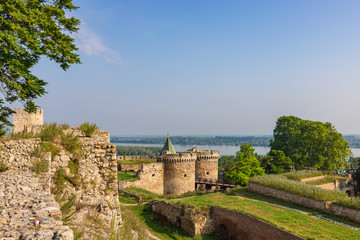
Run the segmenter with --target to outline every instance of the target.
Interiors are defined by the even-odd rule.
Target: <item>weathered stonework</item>
[[[171,223],[177,227],[182,229],[188,233],[193,236],[201,234],[210,234],[215,231],[214,219],[208,216],[202,214],[196,213],[196,211],[190,208],[186,208],[162,201],[159,201],[151,203],[152,210],[155,216],[154,216],[156,220],[167,221]]]
[[[24,110],[20,109],[14,109],[15,112],[13,116],[13,124],[14,124],[13,128],[13,132],[16,133],[28,132],[32,132],[36,133],[40,131],[42,126],[43,126],[43,110],[37,110],[37,112],[33,113],[29,113]]]
[[[197,157],[196,153],[186,152],[182,152],[184,153],[170,154],[165,155],[162,157],[162,161],[164,164],[164,195],[180,195],[187,192],[195,190],[195,162]]]
[[[249,182],[248,185],[248,189],[251,191],[263,194],[264,195],[273,197],[284,200],[290,202],[316,209],[324,211],[328,209],[330,205],[330,202],[317,200],[310,198],[291,193],[283,191],[269,187],[264,186],[255,183]]]
[[[120,189],[124,189],[128,187],[135,187],[144,189],[157,194],[162,195],[164,194],[164,168],[163,163],[159,162],[155,163],[143,164],[141,164],[141,168],[137,173],[138,178],[140,179],[132,182],[122,181],[124,182],[119,182],[119,187]]]
[[[197,153],[196,167],[195,168],[196,180],[215,182],[217,182],[218,178],[218,167],[219,151],[215,151],[199,150]]]
[[[73,239],[66,237],[72,236],[72,231],[67,227],[63,228],[58,204],[50,192],[50,188],[55,189],[55,172],[62,167],[68,177],[74,177],[69,168],[69,161],[77,161],[79,166],[77,171],[78,183],[74,185],[65,181],[63,192],[55,192],[62,199],[60,204],[65,204],[74,194],[76,198],[72,209],[73,213],[69,226],[74,229],[84,230],[83,239],[91,239],[99,236],[103,239],[109,239],[109,230],[111,221],[115,222],[115,229],[121,226],[121,218],[117,190],[117,172],[116,149],[115,145],[109,143],[109,133],[101,130],[93,137],[84,137],[77,128],[69,128],[65,133],[74,132],[83,144],[85,152],[85,157],[75,160],[71,153],[61,150],[52,160],[50,156],[49,172],[45,178],[35,178],[32,164],[35,159],[32,155],[39,142],[39,139],[19,140],[11,140],[0,143],[0,159],[8,165],[10,169],[0,174],[0,215],[4,221],[0,225],[0,239],[7,234],[19,236],[24,233],[21,229],[27,230],[26,226],[34,228],[33,222],[20,222],[27,218],[38,217],[42,218],[45,233],[41,235],[37,232],[26,232],[27,236],[22,239]],[[38,185],[45,185],[44,190],[39,189]],[[17,237],[7,237],[4,239],[20,239]],[[9,183],[2,190],[3,182]],[[5,206],[5,211],[2,207],[3,203],[10,204]],[[39,213],[33,213],[32,209],[39,210]],[[91,222],[96,220],[97,225]],[[32,210],[27,210],[28,205]],[[42,183],[42,179],[47,182]],[[14,207],[13,211],[9,207]],[[12,193],[20,193],[18,195]],[[25,190],[22,190],[23,185]]]
[[[191,235],[194,236],[201,234],[208,234],[215,233],[227,239],[253,239],[276,240],[284,239],[291,240],[302,240],[304,239],[265,222],[261,220],[243,213],[217,207],[213,207],[209,213],[198,213],[193,209],[186,207],[180,206],[163,201],[151,202],[152,211],[156,220],[165,221],[169,222],[177,227],[182,229]]]

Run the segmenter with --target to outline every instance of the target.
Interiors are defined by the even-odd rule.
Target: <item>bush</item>
[[[266,175],[264,176],[257,176],[250,178],[249,182],[251,182],[266,186],[271,187],[288,192],[307,197],[319,200],[326,201],[333,201],[347,196],[346,193],[338,191],[321,189],[312,185],[286,179],[283,175]]]
[[[6,163],[5,163],[2,161],[0,161],[0,172],[3,172],[9,169],[9,168]]]
[[[41,141],[48,141],[52,142],[57,138],[63,133],[61,127],[58,126],[57,123],[51,123],[44,125],[44,126],[39,134]]]
[[[78,136],[74,136],[73,133],[73,132],[70,133],[61,135],[60,141],[61,139],[61,144],[64,148],[66,150],[72,154],[73,154],[74,158],[78,159],[82,157],[83,155],[83,145],[80,141]]]
[[[97,125],[93,123],[91,125],[89,122],[85,122],[79,126],[79,130],[87,137],[92,137],[97,131],[99,129]]]
[[[38,146],[39,147],[36,147],[33,154],[40,154],[44,152],[46,152],[44,153],[50,152],[53,159],[59,152],[61,150],[55,145],[49,142],[40,142]]]
[[[79,166],[75,163],[73,161],[69,161],[68,164],[68,168],[70,169],[70,173],[72,174],[76,174],[78,170]]]
[[[65,182],[66,182],[68,178],[64,169],[63,168],[59,168],[59,170],[58,168],[55,174],[55,178],[54,181],[56,186],[58,190],[62,190],[65,186]]]
[[[49,169],[49,162],[44,160],[38,159],[37,159],[33,162],[32,167],[33,165],[33,169],[36,174],[40,174],[42,172],[47,172]]]

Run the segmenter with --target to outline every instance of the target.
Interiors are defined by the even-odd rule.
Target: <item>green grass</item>
[[[45,153],[50,152],[51,152],[52,159],[53,158],[59,153],[60,149],[55,145],[49,142],[40,142],[36,148],[35,149],[33,153],[34,156],[37,157],[41,158],[41,157],[45,156]]]
[[[360,231],[355,230],[325,220],[314,218],[308,215],[292,210],[283,208],[266,203],[252,200],[250,199],[231,196],[220,193],[212,193],[201,196],[179,200],[168,200],[171,202],[193,208],[200,212],[208,213],[212,206],[216,206],[245,213],[265,221],[273,225],[300,236],[309,239],[360,239]]]
[[[306,184],[299,182],[286,179],[283,175],[263,175],[261,176],[256,176],[249,179],[249,182],[251,182],[266,186],[271,187],[288,192],[315,199],[325,201],[333,201],[340,198],[347,196],[346,193],[338,191],[328,190],[323,189],[316,187],[312,185]]]
[[[119,197],[119,201],[120,203],[131,204],[137,204],[138,202],[138,200],[137,199],[126,194],[121,192],[120,191],[118,195]]]
[[[290,172],[282,174],[284,176],[287,178],[292,179],[301,179],[314,177],[319,176],[321,176],[327,174],[321,171],[315,170],[299,170],[301,171]]]
[[[149,201],[162,199],[165,197],[160,195],[159,195],[146,190],[140,188],[136,188],[130,187],[131,188],[126,188],[125,190],[132,193],[139,195],[142,197],[142,201],[145,202],[149,202]]]
[[[325,178],[319,179],[312,181],[306,182],[306,184],[315,185],[320,185],[328,183],[332,183],[339,179],[347,179],[343,177],[331,176],[329,176]]]
[[[118,171],[118,180],[121,181],[135,181],[140,179],[137,177],[135,172],[131,171],[126,171],[128,172],[122,171]]]
[[[131,159],[129,160],[120,160],[119,159],[118,164],[130,164],[128,165],[135,164],[141,164],[154,163],[158,161],[155,159]]]
[[[57,125],[57,123],[51,123],[49,124],[45,124],[42,129],[40,133],[39,132],[39,136],[41,140],[42,141],[47,141],[52,142],[59,137],[63,133],[62,128]]]
[[[47,160],[37,159],[32,163],[32,165],[33,169],[36,174],[39,174],[43,172],[47,172],[49,169],[49,162]]]
[[[352,198],[348,197],[343,197],[345,198],[341,198],[336,201],[336,204],[346,207],[355,209],[360,210],[360,199],[358,198],[350,197]]]

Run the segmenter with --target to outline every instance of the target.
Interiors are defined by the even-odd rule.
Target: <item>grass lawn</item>
[[[121,181],[135,181],[139,179],[136,175],[136,173],[132,171],[126,171],[128,172],[122,171],[118,171],[118,180]]]
[[[308,178],[325,175],[326,173],[322,172],[324,171],[312,170],[299,170],[301,171],[290,172],[282,174],[284,176],[287,178],[292,179],[301,179]]]
[[[226,195],[222,193],[213,193],[180,200],[169,200],[167,201],[194,208],[199,212],[209,212],[211,206],[216,206],[228,209],[242,212],[263,220],[273,225],[300,236],[309,239],[360,239],[360,231],[354,230],[348,227],[343,226],[324,220],[315,218],[310,216],[293,210],[287,209],[246,198],[238,198],[240,197]]]

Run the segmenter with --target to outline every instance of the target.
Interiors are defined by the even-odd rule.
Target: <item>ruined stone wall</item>
[[[143,164],[118,164],[118,171],[134,171],[136,172],[142,169]]]
[[[132,182],[127,181],[121,182],[119,182],[119,187],[120,189],[124,189],[128,187],[135,187],[144,189],[157,194],[162,195],[164,194],[164,167],[163,163],[159,162],[155,162],[157,163],[141,164],[141,168],[138,172],[137,175],[140,179]]]
[[[203,150],[198,152],[195,169],[196,173],[195,172],[196,180],[207,181],[217,182],[218,178],[218,164],[219,152],[217,151],[207,151]]]
[[[164,165],[164,195],[180,195],[187,192],[195,191],[195,162],[197,157],[196,153],[190,153],[181,153],[164,155],[162,158]]]
[[[34,150],[38,144],[39,140],[35,139],[28,139],[24,140],[12,140],[4,141],[0,143],[0,161],[4,161],[10,168],[10,169],[19,171],[26,170],[32,170],[32,162],[36,159],[32,157]]]
[[[66,181],[62,190],[54,192],[60,204],[53,204],[54,198],[50,194],[50,187],[48,183],[47,196],[37,188],[29,190],[29,198],[21,199],[25,201],[38,198],[35,197],[40,194],[53,199],[51,205],[57,206],[65,204],[73,196],[75,196],[75,203],[71,209],[74,213],[71,217],[69,226],[79,232],[84,231],[83,239],[91,239],[100,236],[104,239],[109,239],[109,230],[111,221],[113,220],[117,229],[121,224],[121,218],[117,190],[117,173],[116,146],[109,143],[108,138],[109,134],[104,131],[99,131],[94,137],[85,137],[75,128],[70,128],[65,132],[73,132],[79,135],[79,139],[83,143],[85,154],[81,159],[75,159],[73,155],[66,151],[62,150],[51,160],[49,176],[48,179],[51,179],[51,190],[56,189],[56,174],[59,169],[63,169],[66,174],[66,179],[72,179],[77,180],[72,182]],[[40,141],[37,139],[30,139],[26,140],[11,140],[0,143],[0,161],[4,161],[11,169],[3,173],[13,170],[13,174],[20,182],[24,173],[30,172],[29,176],[34,176],[33,167],[33,163],[35,159],[32,154]],[[70,170],[69,161],[77,162],[78,166],[78,170],[74,173]],[[53,239],[52,237],[46,238],[39,238],[35,237],[31,239]],[[16,186],[15,189],[20,188],[22,186]]]
[[[188,233],[193,236],[201,234],[209,234],[213,232],[215,228],[214,219],[208,216],[202,214],[196,213],[196,211],[190,208],[181,207],[173,204],[162,201],[159,201],[151,203],[152,210],[154,214],[154,218],[157,220],[170,222],[177,227],[182,229]]]
[[[314,185],[317,187],[328,190],[335,190],[335,180],[334,182],[318,185]]]
[[[32,132],[36,133],[40,131],[43,124],[43,110],[37,110],[37,112],[33,113],[29,113],[24,110],[20,109],[14,109],[15,112],[13,116],[13,122],[14,126],[13,127],[13,131],[14,133],[25,132]]]
[[[212,216],[215,221],[215,233],[223,236],[227,239],[235,239],[233,240],[247,239],[277,240],[283,239],[290,240],[302,240],[303,238],[290,233],[286,231],[269,224],[261,220],[243,213],[229,210],[217,207],[212,207]]]

